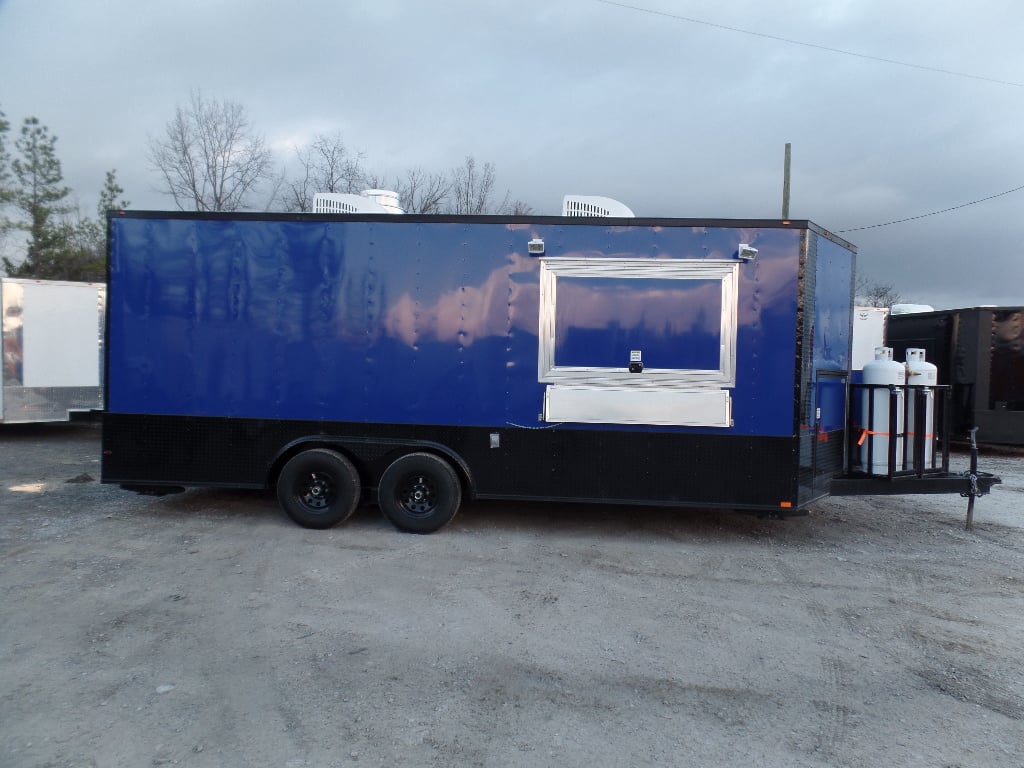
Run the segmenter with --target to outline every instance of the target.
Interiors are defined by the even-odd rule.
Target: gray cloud
[[[243,103],[257,129],[279,149],[320,132],[341,131],[352,149],[364,152],[368,167],[389,177],[415,165],[445,170],[469,154],[497,164],[499,185],[543,213],[556,213],[563,193],[607,194],[628,204],[638,215],[731,218],[780,216],[783,145],[793,143],[792,215],[840,231],[951,207],[1024,184],[1024,146],[1019,139],[1024,88],[917,70],[785,43],[586,0],[423,3],[401,0],[367,3],[192,0],[161,4],[124,0],[0,1],[0,106],[14,124],[32,113],[56,133],[68,183],[91,208],[106,169],[114,167],[135,207],[170,208],[146,162],[146,146],[192,89]],[[1016,38],[1024,20],[1024,8],[1012,0],[962,4],[853,0],[712,3],[635,0],[635,5],[824,46],[1023,83],[1024,57]],[[860,248],[859,270],[874,279],[893,282],[906,299],[937,305],[1024,304],[1024,197],[1022,192],[939,216],[845,235]]]

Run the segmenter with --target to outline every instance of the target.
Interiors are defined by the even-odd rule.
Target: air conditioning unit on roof
[[[404,213],[398,202],[397,193],[386,190],[366,190],[360,194],[340,193],[315,193],[314,198],[313,212],[327,214],[368,213],[381,214],[400,214]]]

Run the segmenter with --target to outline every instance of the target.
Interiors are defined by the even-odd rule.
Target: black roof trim
[[[341,214],[270,212],[212,212],[133,210],[113,210],[108,212],[108,218],[146,218],[257,221],[324,221],[345,222],[400,221],[408,223],[494,223],[513,224],[634,226],[645,227],[690,227],[809,230],[855,252],[857,247],[835,234],[805,219],[780,220],[776,219],[680,218],[638,218],[543,216],[477,215],[374,214],[359,213]]]

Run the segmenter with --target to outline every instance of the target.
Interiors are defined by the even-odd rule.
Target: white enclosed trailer
[[[0,423],[14,423],[68,421],[72,414],[100,410],[103,406],[102,350],[106,296],[105,284],[37,280],[2,277],[0,281],[0,307],[2,311],[3,385],[0,391]]]
[[[862,370],[864,366],[875,360],[875,350],[885,346],[885,333],[889,312],[888,308],[856,306],[853,313],[851,364],[851,369],[855,371]]]

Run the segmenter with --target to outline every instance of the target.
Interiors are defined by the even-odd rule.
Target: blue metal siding
[[[683,259],[731,259],[742,241],[760,249],[756,259],[740,266],[734,428],[727,429],[603,426],[581,428],[779,436],[793,434],[794,370],[800,229],[450,221],[273,220],[165,217],[113,218],[111,239],[108,410],[114,412],[399,424],[538,427],[544,388],[538,381],[538,260],[526,254],[529,239],[544,239],[547,257]],[[662,333],[654,323],[625,327],[618,316],[593,333],[602,345],[615,334],[652,339],[652,344],[688,344],[686,333]],[[821,366],[843,365],[849,354],[848,308],[845,334],[823,313],[815,327],[823,333]],[[838,280],[819,298],[820,306],[839,314]]]
[[[822,237],[818,237],[815,288],[814,354],[813,361],[815,370],[848,371],[850,367],[852,328],[852,318],[853,254],[845,248]]]
[[[813,369],[817,380],[821,371],[844,373],[849,371],[851,361],[854,257],[850,251],[822,237],[818,237],[814,304]],[[820,397],[817,407],[821,408],[819,430],[829,432],[842,429],[846,424],[845,403],[845,380],[831,379],[818,385]]]

